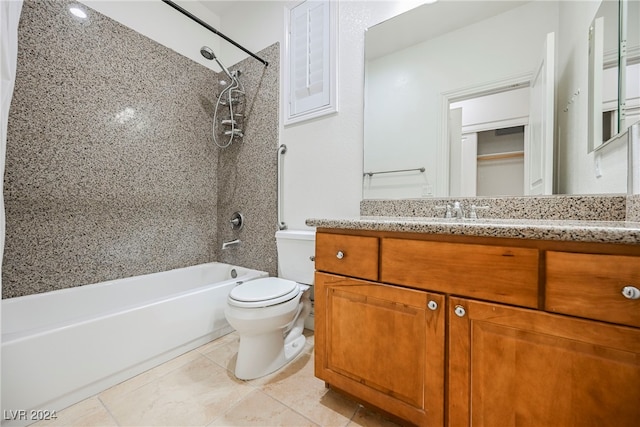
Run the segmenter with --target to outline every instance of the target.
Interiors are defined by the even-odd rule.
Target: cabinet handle
[[[466,311],[464,307],[460,305],[456,305],[454,311],[455,314],[459,317],[463,317],[466,315]]]
[[[437,310],[438,306],[437,302],[433,300],[429,300],[431,301],[428,301],[428,305],[427,305],[429,309],[433,311]]]
[[[640,299],[640,289],[634,286],[629,285],[624,287],[621,292],[624,297],[628,299],[635,300]]]
[[[336,255],[337,259],[343,259],[345,255],[343,252],[344,251],[338,251]]]

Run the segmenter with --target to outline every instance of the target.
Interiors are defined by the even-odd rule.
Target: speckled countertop
[[[326,228],[360,230],[405,232],[490,237],[589,242],[632,244],[640,244],[640,222],[620,221],[548,220],[513,219],[492,219],[466,220],[423,217],[362,216],[354,219],[321,219],[315,218],[307,219],[306,225],[319,228]]]

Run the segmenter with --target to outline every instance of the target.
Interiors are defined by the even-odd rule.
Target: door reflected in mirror
[[[525,137],[529,131],[529,86],[495,93],[450,103],[449,130],[451,159],[450,184],[451,190],[449,195],[453,197],[498,196],[504,195],[521,196],[525,194],[524,166],[525,162]]]

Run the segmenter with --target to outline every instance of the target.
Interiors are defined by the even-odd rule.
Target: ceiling
[[[373,59],[424,41],[486,19],[527,3],[529,0],[492,1],[482,0],[469,0],[465,1],[453,0],[444,0],[431,4],[425,4],[405,13],[383,22],[384,25],[376,25],[367,30],[367,59]],[[375,49],[369,47],[375,45]]]

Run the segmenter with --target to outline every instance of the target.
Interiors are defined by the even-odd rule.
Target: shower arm
[[[282,220],[282,207],[283,203],[282,196],[282,159],[287,150],[286,144],[281,144],[278,149],[277,170],[277,218],[278,226],[279,230],[283,230],[287,228],[286,224]]]
[[[247,49],[233,40],[221,33],[217,30],[188,11],[170,0],[161,0],[165,3],[189,18],[225,40],[240,49],[254,58],[264,64],[265,67],[268,66],[268,62]]]

